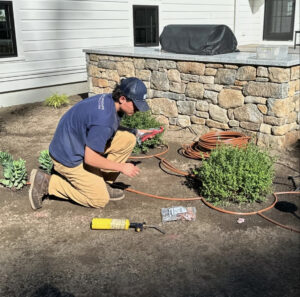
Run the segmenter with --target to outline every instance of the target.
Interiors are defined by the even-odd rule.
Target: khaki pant
[[[120,172],[105,171],[89,166],[83,163],[74,168],[69,168],[54,160],[53,161],[55,171],[61,175],[53,174],[51,177],[48,190],[49,194],[64,199],[70,199],[84,206],[97,208],[105,206],[109,201],[109,196],[106,185],[106,181],[110,182],[114,182],[118,176]],[[134,135],[126,131],[117,131],[117,132],[105,152],[107,159],[120,163],[125,163],[129,157],[136,143],[136,139]]]

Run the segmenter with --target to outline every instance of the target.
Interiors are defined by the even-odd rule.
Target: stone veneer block
[[[204,93],[204,89],[203,84],[194,82],[189,82],[186,89],[186,96],[194,98],[199,99],[203,98]]]
[[[244,97],[241,91],[240,90],[228,89],[223,89],[220,93],[218,99],[219,105],[222,107],[227,109],[242,106],[244,103]]]
[[[238,69],[236,78],[239,80],[244,81],[255,80],[256,78],[256,68],[252,66],[243,66]]]
[[[286,68],[270,67],[269,68],[269,77],[271,82],[281,83],[286,82],[288,82],[290,79],[290,69]]]
[[[288,96],[288,91],[289,87],[287,83],[281,84],[265,82],[256,82],[250,81],[244,88],[243,90],[245,95],[250,96],[265,97],[280,98],[284,98]]]
[[[153,71],[151,78],[151,88],[153,88],[162,91],[167,91],[170,89],[169,82],[168,78],[166,73],[164,72]]]
[[[248,122],[259,123],[263,122],[263,116],[255,104],[246,104],[245,106],[239,107],[234,110],[234,113],[235,119],[241,122]]]
[[[176,104],[176,102],[172,100],[165,98],[155,98],[147,100],[147,102],[152,112],[157,115],[163,115],[167,117],[176,117],[178,116],[178,112]]]
[[[177,67],[179,71],[186,74],[203,75],[204,75],[205,69],[205,64],[196,62],[177,62]]]
[[[226,69],[220,68],[220,70],[219,68],[215,77],[214,83],[217,84],[229,85],[233,85],[235,81],[236,77],[236,75],[237,71],[233,69]]]

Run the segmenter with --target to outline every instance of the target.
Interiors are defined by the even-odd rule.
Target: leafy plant
[[[53,165],[53,162],[51,158],[48,150],[43,150],[42,152],[41,150],[38,160],[40,165],[40,169],[41,168],[47,172],[47,173],[51,174],[52,169]]]
[[[7,187],[13,189],[13,190],[17,190],[21,189],[26,183],[27,179],[26,165],[25,167],[26,161],[20,158],[19,160],[12,160],[11,162],[7,162],[3,163],[3,174],[4,178],[0,179],[0,183]]]
[[[0,151],[0,164],[2,165],[6,163],[12,162],[13,160],[13,159],[12,155],[6,152],[4,152]]]
[[[144,129],[157,128],[161,126],[161,123],[160,123],[152,116],[150,111],[146,111],[148,112],[136,112],[134,115],[130,116],[126,116],[126,115],[122,118],[121,125],[129,128]],[[137,143],[133,151],[133,153],[138,154],[142,152],[142,153],[146,153],[150,148],[154,148],[159,146],[163,143],[162,138],[162,133],[154,136],[154,137],[143,142],[141,144]]]
[[[261,202],[265,200],[265,196],[271,192],[272,181],[274,176],[274,170],[273,165],[275,160],[265,151],[261,150],[251,142],[246,147],[242,148],[226,145],[218,147],[212,151],[210,157],[202,162],[202,166],[193,170],[195,175],[203,183],[199,189],[201,194],[210,202],[216,205],[228,202],[240,203],[249,202]]]
[[[68,104],[69,102],[68,96],[66,94],[62,94],[60,95],[56,93],[46,99],[45,101],[45,105],[56,108],[60,108],[61,107]]]

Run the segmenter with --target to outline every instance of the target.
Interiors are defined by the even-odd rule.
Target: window
[[[158,27],[159,29],[158,18],[158,6],[147,6],[133,5],[133,14],[134,36],[134,46],[156,46],[159,44]]]
[[[14,23],[13,12],[12,1],[0,1],[0,58],[7,57],[12,57],[17,56],[17,51],[15,33]]]
[[[295,0],[266,0],[265,3],[264,31],[263,36],[263,40],[277,40],[284,41],[293,40],[294,19],[295,15]]]

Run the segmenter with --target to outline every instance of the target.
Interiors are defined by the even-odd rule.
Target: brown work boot
[[[39,170],[35,169],[31,170],[30,180],[29,199],[32,209],[36,210],[42,207],[42,201],[44,196],[48,194],[48,187],[51,175],[45,173]]]
[[[116,201],[121,200],[125,198],[124,190],[123,190],[119,188],[113,186],[115,185],[107,183],[107,189],[110,197],[110,201]]]

